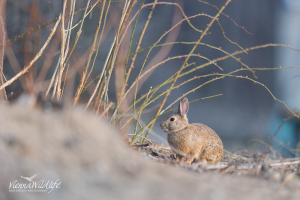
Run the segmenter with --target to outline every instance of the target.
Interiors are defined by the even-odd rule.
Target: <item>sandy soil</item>
[[[81,199],[126,199],[141,199],[145,200],[162,199],[269,199],[299,199],[300,195],[299,177],[295,177],[285,185],[280,181],[276,181],[255,176],[242,176],[226,173],[216,170],[193,170],[156,161],[129,148],[123,141],[120,134],[105,122],[98,119],[92,113],[84,112],[79,108],[68,112],[46,112],[14,106],[0,105],[0,178],[0,200],[11,200],[20,199],[25,200],[46,199],[68,199],[72,200]],[[20,176],[29,177],[35,174],[39,174],[32,181],[47,180],[57,180],[61,181],[60,187],[49,193],[45,192],[9,192],[9,185],[16,180],[20,183],[31,183]]]

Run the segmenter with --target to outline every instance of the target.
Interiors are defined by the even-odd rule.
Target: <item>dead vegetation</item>
[[[172,165],[192,171],[195,171],[201,173],[210,172],[214,172],[220,174],[226,174],[234,176],[245,176],[255,178],[264,179],[281,183],[284,185],[295,179],[294,181],[300,183],[300,158],[291,158],[285,159],[281,157],[281,159],[274,159],[273,155],[269,154],[264,158],[262,158],[263,154],[248,155],[248,157],[241,155],[232,154],[224,153],[223,157],[222,162],[217,165],[210,165],[202,163],[195,163],[191,165],[188,165],[182,161],[178,163],[172,150],[168,147],[154,144],[154,142],[150,143],[142,144],[135,143],[132,148],[136,149],[139,153],[146,157],[161,163]]]

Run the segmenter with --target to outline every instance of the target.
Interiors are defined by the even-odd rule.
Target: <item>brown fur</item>
[[[198,123],[192,124],[188,124],[188,120],[186,116],[187,110],[182,111],[181,108],[185,108],[183,104],[188,107],[188,101],[186,97],[180,101],[178,113],[171,115],[164,119],[160,127],[168,133],[168,140],[169,144],[172,149],[176,154],[178,159],[182,157],[185,157],[188,164],[201,161],[210,164],[215,164],[221,161],[223,154],[223,145],[221,140],[214,130],[203,124]],[[176,119],[173,121],[169,120],[172,118]]]

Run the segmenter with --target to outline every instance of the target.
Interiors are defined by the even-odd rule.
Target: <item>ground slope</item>
[[[100,120],[91,113],[85,112],[78,108],[69,112],[45,112],[37,110],[5,105],[0,105],[0,200],[18,199],[27,200],[51,199],[55,200],[98,199],[113,200],[122,199],[126,200],[137,199],[147,200],[160,199],[187,199],[191,200],[198,199],[299,199],[300,195],[299,185],[291,183],[285,186],[279,183],[260,179],[245,177],[234,177],[217,173],[198,173],[182,169],[174,166],[164,165],[143,157],[132,150],[123,142],[119,133],[108,125],[108,123]],[[30,183],[21,177],[30,177],[35,174],[39,174],[32,181],[47,180],[61,180],[61,187],[50,192],[9,192],[9,186],[15,179],[20,183]]]

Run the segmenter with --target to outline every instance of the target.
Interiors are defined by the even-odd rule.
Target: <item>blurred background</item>
[[[248,80],[227,77],[208,84],[186,96],[190,101],[196,99],[218,94],[224,94],[221,96],[196,102],[191,104],[188,114],[189,122],[194,123],[199,122],[207,125],[215,130],[223,140],[225,149],[232,151],[242,151],[246,148],[258,150],[264,149],[263,141],[268,142],[284,119],[291,115],[281,103],[275,101],[265,88]],[[230,17],[220,16],[220,22],[227,38],[245,48],[272,43],[279,43],[300,49],[300,32],[298,24],[300,13],[300,2],[296,0],[233,0],[222,12]],[[56,19],[62,11],[62,1],[40,0],[1,0],[0,4],[1,14],[4,25],[0,32],[0,40],[2,46],[4,32],[6,42],[38,26]],[[25,75],[6,88],[9,101],[14,101],[23,93],[30,93],[43,97],[48,86],[60,54],[60,33],[59,29],[41,57]],[[7,79],[11,78],[30,62],[46,40],[54,23],[35,31],[5,46],[3,65],[4,74]],[[285,69],[283,70],[257,71],[258,81],[267,86],[279,100],[283,101],[293,110],[300,107],[300,69]],[[264,68],[291,67],[300,66],[299,52],[284,47],[268,47],[251,51],[247,54],[241,54],[237,57],[251,68]],[[183,18],[178,8],[170,5],[157,5],[153,14],[141,45],[142,50],[154,44],[164,32],[168,30]],[[101,6],[99,3],[85,20],[81,36],[69,62],[70,68],[74,69],[75,85],[78,85],[87,57],[87,53],[92,43]],[[88,82],[100,74],[117,29],[123,7],[122,1],[112,1],[94,69]],[[283,155],[294,156],[297,143],[300,141],[300,125],[298,120],[294,119],[286,123],[280,131],[274,145]],[[184,59],[175,59],[167,62],[160,66],[139,83],[140,90],[138,96],[146,93],[150,87],[154,87],[160,84],[180,69]],[[188,17],[202,12],[212,16],[216,15],[217,11],[214,5],[220,8],[225,4],[226,0],[206,0],[211,5],[195,0],[179,0],[171,2],[179,3]],[[182,44],[175,44],[153,49],[146,64],[146,69],[169,57],[188,54],[193,46]],[[240,50],[238,46],[230,42],[224,37],[218,24],[214,23],[209,32],[201,42],[220,48],[230,53]],[[197,41],[201,34],[192,29],[187,22],[184,22],[162,39],[161,43],[178,41],[189,42]],[[115,66],[108,94],[111,101],[115,102],[119,91],[118,84],[120,78],[119,73],[125,67],[122,60]],[[201,78],[188,83],[177,89],[172,91],[167,101],[167,106],[183,94],[211,78]],[[199,45],[194,53],[213,59],[226,55],[218,50]],[[165,115],[157,121],[149,138],[166,145],[166,135],[159,126]],[[146,8],[141,12],[133,40],[133,44],[137,43],[140,34],[147,19],[150,10]],[[178,84],[195,76],[221,72],[215,66],[211,65],[179,79]],[[244,67],[234,59],[227,59],[217,64],[224,69],[223,74]],[[135,80],[144,61],[147,51],[138,54],[132,73],[129,80],[129,85]],[[143,122],[148,123],[155,115],[162,99],[161,97],[141,117]],[[200,30],[204,30],[211,19],[203,16],[190,19],[191,23]],[[117,60],[126,56],[131,33],[129,30],[120,49]],[[83,94],[80,103],[86,103],[96,84],[92,83]],[[198,58],[190,58],[189,64],[196,62],[196,67],[208,61]],[[83,9],[86,4],[86,0],[76,0],[76,10]],[[82,13],[77,13],[73,20],[77,23],[82,17]],[[71,46],[75,38],[77,29],[74,29],[71,39]],[[240,74],[253,78],[249,71],[244,71]],[[129,93],[127,101],[131,103],[134,95]],[[132,16],[137,12],[140,6],[133,8]],[[154,1],[146,0],[145,4]],[[169,85],[160,90],[168,89]],[[92,5],[97,1],[91,1]],[[236,21],[237,27],[232,20]],[[133,45],[131,52],[135,49]]]

